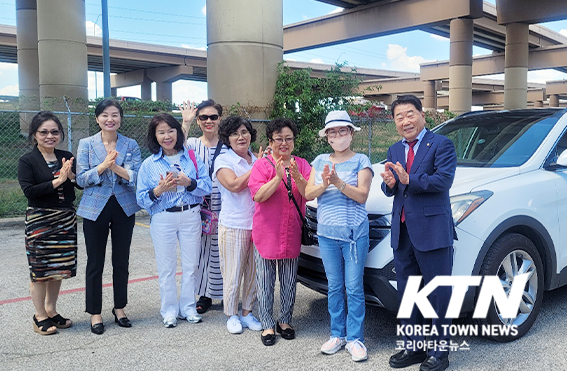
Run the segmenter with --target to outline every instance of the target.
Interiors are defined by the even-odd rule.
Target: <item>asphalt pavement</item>
[[[396,350],[396,315],[378,308],[368,307],[366,312],[365,331],[369,358],[367,362],[353,363],[345,349],[332,356],[320,354],[319,348],[330,336],[326,297],[298,284],[293,322],[297,335],[295,340],[287,341],[278,336],[277,343],[271,347],[265,347],[260,341],[260,333],[245,329],[241,335],[230,335],[226,329],[226,319],[219,300],[214,300],[212,308],[203,316],[203,323],[191,324],[181,321],[175,329],[163,328],[159,311],[159,291],[153,248],[149,232],[149,217],[137,217],[132,245],[130,263],[129,303],[125,310],[133,324],[133,328],[122,328],[115,325],[111,314],[112,304],[110,249],[109,243],[103,283],[103,314],[106,330],[102,336],[92,334],[89,329],[89,315],[84,312],[84,279],[86,256],[81,224],[79,224],[79,247],[77,277],[64,280],[57,310],[74,321],[74,326],[51,336],[40,336],[32,331],[33,306],[29,296],[29,274],[25,252],[23,223],[22,219],[0,220],[0,255],[2,259],[0,274],[0,321],[2,328],[0,339],[0,370],[265,370],[390,370],[388,359]],[[542,310],[532,329],[520,340],[509,343],[499,343],[479,337],[455,337],[454,342],[469,344],[469,350],[453,351],[450,356],[450,370],[567,370],[566,342],[567,316],[567,288],[545,293]],[[276,291],[276,314],[279,309],[278,295]],[[416,365],[405,370],[416,371],[420,368]]]

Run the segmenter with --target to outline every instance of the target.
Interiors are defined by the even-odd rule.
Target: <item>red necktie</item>
[[[417,143],[417,139],[410,142],[408,142],[409,148],[406,164],[406,171],[409,175],[414,159],[414,152],[413,148],[416,144]],[[405,222],[405,214],[404,209],[402,206],[401,221],[402,223]]]

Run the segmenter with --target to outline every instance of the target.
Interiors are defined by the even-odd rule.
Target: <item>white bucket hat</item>
[[[332,111],[327,114],[325,121],[325,127],[319,131],[319,137],[326,137],[326,131],[331,128],[338,127],[347,126],[351,127],[355,131],[359,131],[362,129],[353,125],[351,119],[346,111],[342,110],[338,111]]]

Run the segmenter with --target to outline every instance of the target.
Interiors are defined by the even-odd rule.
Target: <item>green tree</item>
[[[327,142],[318,136],[318,132],[323,126],[325,117],[328,112],[334,110],[352,110],[355,106],[353,102],[358,94],[358,87],[362,80],[356,73],[356,68],[347,69],[347,62],[337,64],[321,78],[310,77],[312,70],[308,68],[293,70],[282,61],[278,66],[278,77],[274,99],[273,108],[269,118],[283,117],[290,118],[297,124],[300,134],[297,139],[294,153],[311,161],[319,154],[330,151]]]

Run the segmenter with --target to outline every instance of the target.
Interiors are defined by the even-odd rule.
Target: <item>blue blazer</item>
[[[141,164],[141,153],[137,141],[118,134],[116,149],[118,153],[115,163],[123,167],[126,154],[131,152],[132,158],[132,168],[128,170],[130,181],[124,180],[107,168],[99,177],[97,166],[105,160],[107,153],[102,141],[101,132],[92,136],[80,140],[77,152],[77,172],[76,181],[78,185],[84,188],[83,195],[76,214],[90,220],[95,221],[105,206],[109,198],[114,194],[126,215],[130,216],[140,209],[136,201],[135,189],[137,174]]]
[[[418,148],[409,175],[410,180],[408,185],[399,183],[398,175],[394,174],[397,181],[392,190],[383,181],[381,187],[386,196],[394,196],[391,226],[391,246],[397,250],[399,240],[401,211],[404,206],[407,229],[410,239],[415,248],[420,251],[428,251],[451,246],[456,236],[449,198],[449,191],[454,179],[457,162],[457,158],[453,142],[447,138],[433,133],[427,130]],[[387,152],[387,161],[394,163],[398,162],[405,167],[406,163],[404,146],[401,141],[392,145]]]

